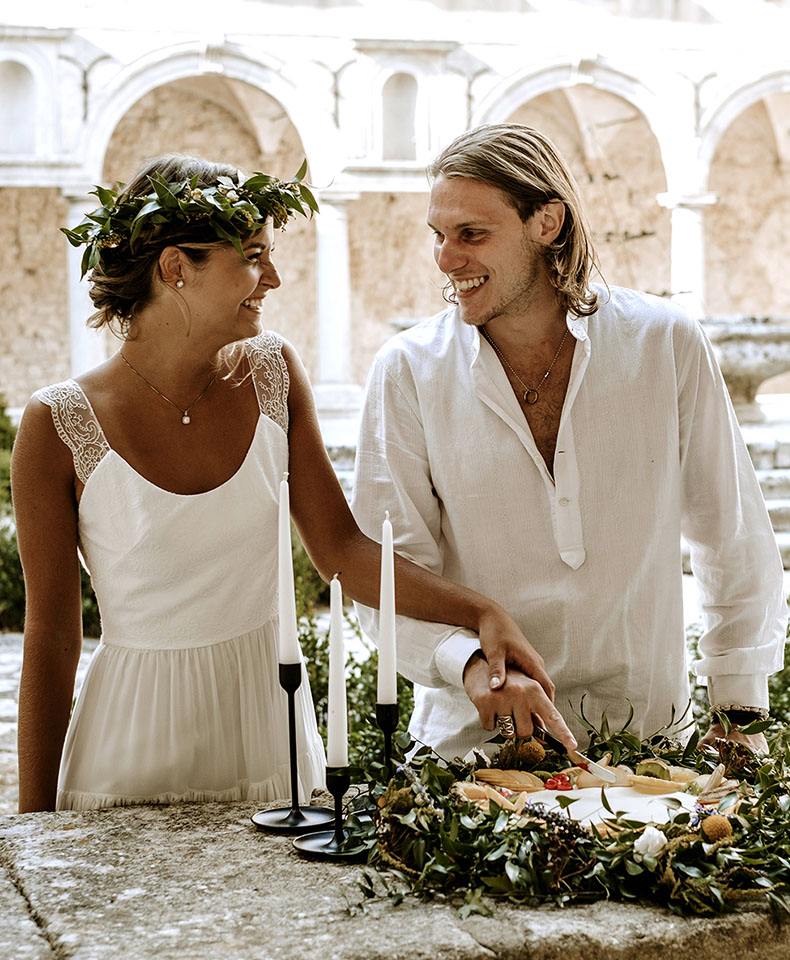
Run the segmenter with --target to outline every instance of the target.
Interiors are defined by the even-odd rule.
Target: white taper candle
[[[392,527],[387,510],[382,527],[382,541],[380,587],[377,693],[377,702],[384,704],[397,703],[396,638],[393,540]]]
[[[301,652],[298,640],[291,542],[289,490],[286,471],[280,485],[278,532],[279,632],[279,663],[297,663],[301,661]]]
[[[336,574],[330,584],[329,676],[328,685],[327,752],[327,766],[332,767],[348,767],[348,738],[344,642],[343,633],[343,613],[341,584]]]

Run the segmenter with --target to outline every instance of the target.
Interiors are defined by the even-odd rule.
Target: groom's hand
[[[478,652],[469,659],[465,668],[463,680],[465,691],[477,709],[482,727],[489,731],[495,729],[497,717],[512,716],[516,737],[529,738],[533,732],[533,714],[569,749],[576,749],[577,743],[559,711],[547,694],[542,684],[515,667],[505,667],[505,681],[493,689],[490,682],[490,669],[482,652]]]

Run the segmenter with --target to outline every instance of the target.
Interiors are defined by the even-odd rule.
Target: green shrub
[[[347,651],[346,664],[346,683],[348,726],[349,762],[351,766],[365,766],[372,760],[381,760],[383,753],[383,736],[376,723],[377,666],[377,650],[362,634],[355,617],[346,612],[346,621],[355,636],[354,651]],[[304,655],[320,734],[325,741],[328,709],[328,630],[318,628],[315,614],[299,619],[299,637]],[[398,695],[400,718],[398,732],[406,729],[413,707],[412,683],[398,675]]]
[[[0,448],[0,517],[11,515],[10,467],[11,459],[11,451],[6,449]]]
[[[5,450],[10,451],[13,446],[13,442],[16,435],[16,429],[7,413],[4,395],[0,394],[0,450]]]
[[[22,571],[18,551],[14,525],[10,517],[0,515],[0,631],[19,631],[23,630],[25,597]]]

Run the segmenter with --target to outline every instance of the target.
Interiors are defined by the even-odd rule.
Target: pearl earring
[[[184,283],[183,279],[180,279],[176,281],[176,287],[179,289],[183,288],[184,284]]]

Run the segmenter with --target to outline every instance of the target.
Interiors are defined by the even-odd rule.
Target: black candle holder
[[[259,811],[252,816],[252,822],[261,830],[283,833],[304,833],[324,830],[332,825],[336,817],[329,808],[317,806],[300,807],[298,800],[298,778],[295,703],[295,693],[302,681],[302,663],[279,663],[279,681],[282,688],[286,691],[288,702],[289,746],[290,756],[291,808],[281,807]]]
[[[392,736],[397,728],[399,720],[399,707],[397,703],[376,703],[376,717],[377,723],[384,736],[384,758],[385,766],[390,776],[394,774],[392,759]]]
[[[343,861],[360,861],[366,859],[367,853],[364,849],[344,850],[343,846],[346,836],[344,829],[342,805],[343,798],[350,784],[349,767],[327,767],[326,774],[327,789],[335,800],[334,830],[311,833],[296,837],[293,841],[293,845],[298,852],[307,858]]]

